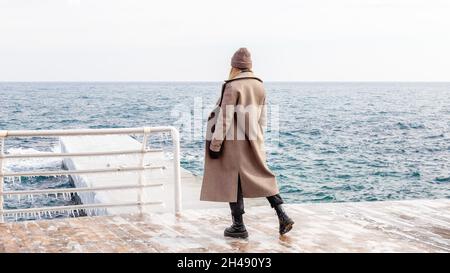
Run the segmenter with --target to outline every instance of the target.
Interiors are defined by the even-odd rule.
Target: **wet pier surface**
[[[436,200],[394,201],[347,203],[296,204],[286,205],[286,209],[296,223],[293,230],[285,236],[279,236],[276,216],[269,206],[257,206],[246,209],[245,220],[250,236],[248,240],[223,238],[223,229],[230,224],[229,210],[225,208],[197,209],[185,210],[178,216],[168,213],[156,213],[140,215],[125,215],[86,217],[10,223],[0,224],[0,252],[450,252],[450,199]]]

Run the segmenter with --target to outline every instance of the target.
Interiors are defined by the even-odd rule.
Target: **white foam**
[[[5,165],[5,169],[9,171],[12,170],[33,169],[46,168],[58,166],[62,164],[62,158],[29,158],[27,159],[6,159]],[[60,153],[61,149],[60,145],[56,145],[51,148],[52,152],[45,152],[41,151],[31,148],[13,147],[6,150],[6,154],[25,154],[48,153]]]

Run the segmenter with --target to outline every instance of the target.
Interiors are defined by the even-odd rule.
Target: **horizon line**
[[[22,80],[20,81],[0,80],[0,83],[215,83],[224,81],[226,80],[191,80],[193,81],[185,80],[122,80],[124,81],[118,80],[65,80]],[[450,83],[450,80],[418,80],[420,81],[414,80],[264,80],[264,82],[273,83]]]

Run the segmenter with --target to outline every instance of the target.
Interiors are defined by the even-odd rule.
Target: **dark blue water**
[[[279,109],[279,130],[271,128],[267,135],[268,164],[277,175],[282,194],[290,202],[300,202],[363,201],[426,198],[450,198],[450,83],[266,83],[268,102]],[[196,137],[194,121],[184,122],[195,111],[194,105],[206,107],[203,119],[220,94],[220,83],[179,83],[0,83],[0,129],[42,129],[123,127],[173,125],[179,127],[182,135],[182,166],[201,176],[203,165],[203,139]],[[20,181],[7,187],[26,188],[67,186],[67,179],[37,178]],[[41,139],[30,139],[25,142],[21,140],[10,140],[9,149],[49,150],[53,147]],[[60,161],[29,161],[27,167],[50,168],[59,168]],[[57,202],[43,198],[40,202]],[[12,207],[18,205],[10,201]]]

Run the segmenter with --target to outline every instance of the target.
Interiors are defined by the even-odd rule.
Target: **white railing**
[[[27,214],[56,211],[67,211],[83,209],[138,206],[141,212],[144,205],[149,205],[162,204],[162,201],[148,202],[142,201],[144,188],[162,186],[162,183],[144,184],[144,171],[151,169],[164,169],[166,166],[146,166],[144,162],[144,154],[151,153],[157,151],[161,151],[161,149],[147,149],[148,136],[153,133],[170,133],[172,138],[173,146],[174,193],[175,213],[179,213],[182,209],[181,202],[180,148],[179,134],[176,128],[169,126],[161,127],[125,128],[103,129],[83,129],[61,130],[33,130],[11,131],[0,131],[0,223],[4,221],[4,215],[21,213]],[[116,151],[97,152],[61,153],[5,154],[5,140],[9,137],[50,137],[73,136],[102,135],[131,135],[143,135],[141,149]],[[95,187],[28,190],[20,191],[4,191],[4,185],[5,177],[39,176],[71,175],[101,173],[135,172],[140,171],[139,182],[135,185],[120,185]],[[4,170],[4,161],[10,159],[47,158],[63,158],[95,156],[122,155],[130,155],[133,154],[142,154],[139,166],[80,170],[34,171],[12,172]],[[126,189],[137,189],[137,202],[107,203],[84,204],[76,205],[45,207],[37,207],[22,209],[4,209],[4,196],[23,195],[89,192],[111,190],[123,190]]]

